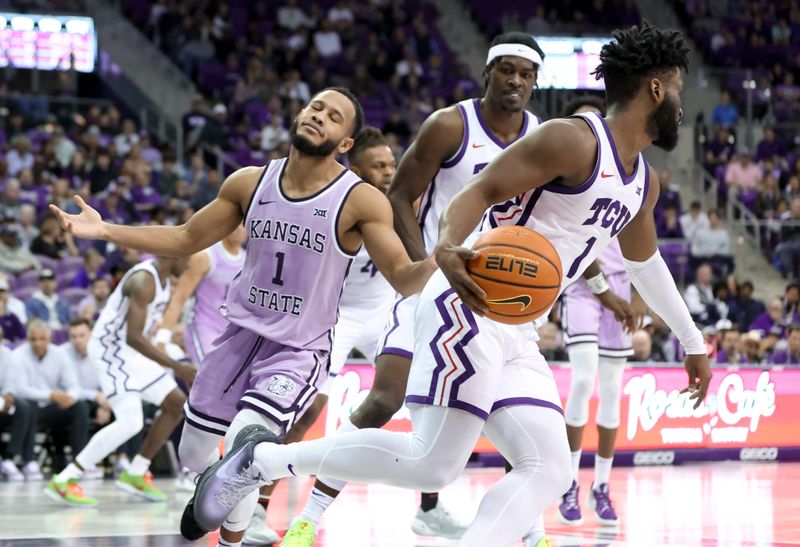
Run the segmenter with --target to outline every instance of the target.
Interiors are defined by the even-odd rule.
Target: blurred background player
[[[182,419],[181,411],[186,398],[166,369],[171,369],[178,378],[191,385],[195,372],[195,367],[173,360],[151,342],[169,299],[170,291],[170,276],[179,276],[186,267],[188,259],[159,257],[139,264],[129,270],[121,280],[94,326],[89,344],[89,354],[99,370],[102,388],[116,419],[95,434],[86,446],[62,472],[52,477],[45,490],[46,495],[58,501],[75,506],[95,506],[97,501],[87,496],[76,483],[79,477],[144,428],[142,400],[161,406],[161,411],[152,424],[147,436],[128,469],[122,472],[115,484],[122,489],[151,501],[166,501],[166,495],[152,484],[148,471],[152,459]]]
[[[538,118],[525,109],[531,98],[545,53],[531,36],[520,31],[497,35],[492,41],[484,71],[485,94],[482,98],[469,99],[435,112],[422,125],[417,138],[403,156],[388,193],[393,209],[395,227],[411,257],[419,261],[431,253],[438,239],[439,217],[453,196],[478,172],[509,145],[532,131],[539,123]],[[375,381],[366,399],[339,428],[341,432],[362,428],[383,427],[402,406],[413,355],[414,337],[414,315],[419,295],[407,297],[397,296],[378,350]],[[420,508],[412,522],[412,528],[417,534],[459,538],[467,527],[438,504],[438,493],[422,493]],[[301,534],[293,528],[303,528],[304,540],[294,539],[296,545],[311,545],[316,533],[314,523],[345,486],[345,482],[320,475],[309,499],[314,506],[311,520],[300,519],[290,531],[292,537]],[[418,214],[414,204],[421,198]]]
[[[608,484],[619,417],[622,378],[627,357],[633,355],[631,334],[612,312],[602,306],[598,296],[610,289],[626,300],[631,300],[631,282],[625,270],[624,261],[618,241],[614,239],[598,258],[600,272],[588,279],[584,276],[567,287],[562,296],[562,322],[565,328],[565,341],[571,367],[571,382],[565,410],[565,416],[575,478],[569,491],[563,495],[558,514],[564,524],[578,525],[583,522],[578,500],[579,488],[577,483],[583,429],[588,420],[589,404],[599,366],[599,389],[600,399],[596,419],[600,444],[595,459],[595,476],[588,502],[600,524],[613,525],[619,520],[609,497]],[[604,102],[598,98],[588,96],[578,98],[565,106],[564,117],[586,112],[594,112],[604,116]],[[640,318],[644,310],[638,306]]]
[[[394,299],[395,292],[373,263],[366,249],[362,247],[353,262],[340,299],[339,317],[335,327],[328,379],[309,410],[292,429],[286,441],[301,440],[327,403],[332,383],[341,371],[351,350],[356,349],[368,359],[373,359],[377,352],[379,340]],[[364,181],[386,193],[396,171],[396,159],[379,129],[365,126],[357,135],[353,147],[348,154],[349,168]],[[309,538],[313,539],[319,527],[319,522],[326,507],[325,497],[320,504],[320,492],[315,488],[309,497],[302,511],[293,522],[282,543],[287,547],[308,544]],[[385,377],[385,368],[376,374],[374,386],[393,379]],[[273,486],[262,488],[261,504],[268,502],[262,494],[272,490]],[[252,542],[251,527],[245,536],[245,543]],[[252,528],[254,533],[260,524],[254,519]]]

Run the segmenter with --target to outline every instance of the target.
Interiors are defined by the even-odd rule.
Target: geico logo
[[[634,465],[671,465],[675,459],[675,451],[641,451],[635,453],[633,460]]]
[[[778,454],[778,447],[757,447],[755,448],[742,448],[739,456],[741,461],[772,461],[777,460]]]

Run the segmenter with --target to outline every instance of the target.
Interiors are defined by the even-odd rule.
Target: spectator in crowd
[[[92,321],[96,319],[106,304],[111,291],[111,286],[108,277],[97,277],[92,282],[90,289],[90,293],[81,300],[77,307],[77,311],[78,317]]]
[[[262,150],[267,152],[278,148],[289,142],[289,132],[283,125],[283,116],[274,115],[271,119],[269,123],[262,128],[260,146]]]
[[[8,312],[13,313],[24,326],[27,322],[28,318],[25,304],[11,292],[7,292],[7,297],[6,304]],[[10,287],[11,284],[6,274],[0,272],[0,284],[4,283]]]
[[[125,190],[121,181],[110,183],[104,192],[99,195],[101,201],[95,202],[95,207],[101,215],[104,220],[117,224],[130,223],[131,216],[127,206],[123,201]]]
[[[725,182],[729,189],[734,195],[746,191],[755,191],[763,177],[762,170],[758,164],[753,162],[746,147],[740,147],[734,158],[728,163],[725,173]]]
[[[36,255],[42,255],[57,260],[66,256],[74,256],[79,254],[78,250],[71,234],[65,232],[55,217],[49,215],[43,219],[40,225],[40,233],[31,244],[30,251]]]
[[[84,253],[84,263],[80,270],[78,270],[72,280],[71,286],[78,288],[88,288],[92,285],[93,281],[102,275],[102,270],[105,259],[95,247],[89,247]]]
[[[664,210],[671,206],[675,209],[677,213],[680,213],[682,209],[681,199],[679,191],[671,187],[671,172],[666,169],[662,169],[659,175],[660,187],[660,191],[658,203],[660,208]]]
[[[785,314],[783,302],[781,299],[776,297],[770,301],[765,312],[761,313],[749,327],[751,331],[758,331],[764,336],[774,326],[780,327],[783,332],[787,324],[796,322],[800,322],[800,318],[795,315],[787,317]]]
[[[739,120],[739,114],[736,106],[732,104],[730,95],[727,91],[723,90],[720,97],[720,102],[714,109],[712,115],[712,120],[715,125],[730,128],[735,128]]]
[[[663,210],[663,217],[658,226],[658,234],[659,238],[666,238],[683,239],[684,235],[680,225],[677,211],[673,204],[668,204]]]
[[[60,346],[77,377],[80,388],[79,393],[79,399],[87,402],[92,417],[97,425],[104,425],[110,421],[112,414],[111,408],[106,397],[102,392],[97,367],[88,355],[88,345],[91,334],[91,323],[86,318],[78,318],[71,321],[69,327],[69,341]]]
[[[136,130],[136,126],[134,121],[130,119],[126,119],[123,123],[122,128],[122,132],[114,138],[114,147],[118,156],[121,157],[125,157],[130,151],[133,146],[138,143],[140,138]]]
[[[10,310],[8,304],[10,293],[10,286],[8,281],[4,276],[0,280],[0,328],[2,328],[5,338],[14,343],[25,339],[26,335],[24,326],[19,317]]]
[[[69,320],[69,307],[66,301],[61,298],[56,292],[57,284],[55,273],[50,269],[42,269],[39,274],[39,290],[35,291],[26,302],[26,310],[28,315],[31,319],[35,318],[40,320],[52,329],[60,329],[66,326]]]
[[[737,328],[729,321],[725,320],[720,320],[717,325],[719,347],[716,357],[717,364],[738,364],[740,361],[739,347],[740,343],[740,334]]]
[[[707,264],[701,264],[697,269],[695,278],[695,282],[688,286],[684,293],[684,299],[691,314],[693,319],[699,324],[705,326],[713,324],[719,317],[715,317],[714,308],[714,297],[712,283],[712,272],[711,267]]]
[[[217,150],[229,150],[229,132],[227,123],[228,115],[227,107],[223,103],[219,103],[214,106],[212,111],[213,115],[207,122],[200,131],[197,143],[207,145]]]
[[[740,338],[740,364],[760,364],[763,362],[763,358],[761,345],[762,339],[762,333],[758,330],[751,330]]]
[[[568,357],[562,343],[560,330],[556,324],[552,322],[547,322],[538,330],[539,338],[538,345],[543,355],[548,362],[561,361],[568,362]]]
[[[26,169],[33,169],[35,158],[32,148],[31,142],[26,135],[18,135],[11,140],[11,150],[6,154],[7,170],[8,175],[15,178],[21,170]]]
[[[800,315],[800,284],[792,282],[786,286],[783,302],[784,308],[784,313],[787,318]]]
[[[70,164],[74,155],[77,151],[77,147],[73,141],[65,135],[64,128],[58,124],[54,129],[52,139],[55,156],[61,168],[62,169],[66,169]]]
[[[794,198],[791,204],[791,210],[780,219],[784,221],[781,228],[781,242],[776,249],[776,253],[779,260],[781,273],[786,277],[790,279],[800,279],[800,198]]]
[[[0,201],[0,219],[14,220],[19,218],[19,213],[22,203],[20,194],[21,190],[19,181],[15,178],[8,179],[3,190],[3,195]]]
[[[200,209],[216,198],[222,181],[219,172],[215,169],[209,169],[207,175],[200,183],[194,195],[193,202],[192,202],[195,209]]]
[[[35,403],[20,397],[16,379],[17,373],[15,369],[10,350],[2,345],[3,332],[0,328],[0,431],[7,431],[10,435],[10,439],[5,448],[5,453],[0,464],[0,472],[8,481],[39,480],[43,478],[34,454],[34,445],[36,430],[36,419],[37,409]],[[23,465],[23,469],[20,473],[19,465]]]
[[[705,212],[703,212],[701,203],[698,201],[693,201],[690,206],[690,210],[680,216],[680,225],[685,238],[691,241],[693,240],[700,229],[707,229],[709,226],[709,219]]]
[[[745,281],[739,286],[734,306],[732,306],[732,321],[734,321],[739,331],[746,331],[759,315],[765,311],[765,305],[759,300],[751,298],[754,288],[751,281]]]
[[[311,28],[317,23],[312,19],[297,5],[297,0],[288,0],[278,9],[277,16],[277,20],[278,26],[293,31],[303,27]]]
[[[34,319],[28,324],[28,342],[15,349],[12,353],[12,360],[19,371],[17,381],[19,397],[37,402],[38,410],[37,427],[49,429],[55,437],[63,437],[63,433],[68,431],[69,443],[73,454],[77,454],[85,445],[88,439],[89,425],[89,408],[85,401],[80,401],[80,385],[76,375],[62,349],[51,343],[51,332],[47,324],[42,321]]]
[[[116,176],[116,170],[111,162],[111,157],[107,149],[102,149],[98,151],[94,165],[89,173],[90,188],[92,195],[98,195],[106,190],[110,183]]]
[[[767,174],[761,184],[758,190],[758,194],[755,203],[755,214],[761,218],[775,218],[778,202],[782,199],[782,195],[777,178],[772,174]]]
[[[205,111],[205,103],[203,97],[199,96],[192,101],[191,110],[185,114],[182,119],[182,124],[185,140],[188,142],[195,142],[200,132],[207,122],[208,117]]]
[[[159,174],[158,181],[158,188],[159,194],[166,199],[174,193],[177,180],[181,179],[182,168],[177,164],[175,154],[172,150],[167,150],[163,156],[163,166],[162,170]]]
[[[341,37],[331,21],[326,19],[322,23],[321,28],[313,33],[313,42],[315,48],[323,58],[336,57],[342,53],[342,42]]]
[[[729,130],[724,127],[719,127],[713,139],[708,142],[705,147],[705,159],[704,166],[710,173],[714,173],[717,167],[723,166],[727,165],[730,160],[734,155],[734,140]]]
[[[637,362],[642,363],[651,362],[652,350],[652,340],[650,334],[645,330],[639,329],[632,336],[633,355],[629,360],[632,362]]]
[[[17,232],[20,239],[20,244],[28,249],[32,243],[40,234],[40,230],[37,225],[36,208],[30,204],[22,204],[19,210],[19,217],[17,220]]]
[[[0,270],[16,275],[27,270],[40,268],[39,261],[31,252],[28,248],[21,245],[18,229],[14,224],[6,222],[0,225]]]
[[[722,224],[719,213],[715,208],[708,211],[708,227],[698,228],[691,239],[690,260],[690,267],[695,268],[702,263],[719,263],[723,266],[722,271],[723,276],[733,271],[734,265],[729,234]]]
[[[20,199],[20,205],[29,204],[33,205],[39,213],[43,211],[47,204],[50,191],[47,186],[41,184],[37,184],[34,179],[33,170],[28,168],[24,168],[18,174],[18,180],[20,187],[19,191]]]
[[[793,323],[788,327],[787,342],[787,346],[785,350],[776,351],[771,355],[770,363],[781,365],[800,365],[800,323]]]
[[[763,139],[758,143],[756,153],[756,161],[760,162],[778,156],[783,156],[785,152],[784,144],[776,137],[773,126],[765,126]]]

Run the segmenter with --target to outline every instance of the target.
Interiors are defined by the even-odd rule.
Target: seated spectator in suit
[[[15,342],[25,339],[25,329],[19,317],[10,310],[8,304],[10,293],[9,294],[10,287],[7,279],[3,277],[0,280],[0,326],[5,334],[6,339]]]
[[[57,284],[55,273],[49,269],[43,269],[40,273],[40,286],[39,290],[35,291],[26,303],[26,308],[29,318],[34,318],[39,319],[46,323],[51,329],[59,329],[66,326],[69,320],[69,304],[56,293]]]
[[[100,277],[93,280],[90,290],[90,294],[84,297],[78,304],[78,317],[87,319],[94,322],[106,304],[111,291],[111,285],[108,277]]]
[[[773,353],[769,362],[772,364],[800,366],[800,323],[793,323],[788,327],[787,346],[785,350],[778,350]]]
[[[697,269],[695,282],[688,286],[684,293],[684,299],[691,314],[693,319],[699,324],[705,326],[714,324],[721,316],[715,308],[715,301],[712,284],[712,271],[710,266],[706,264],[702,264]]]
[[[34,456],[34,452],[36,405],[31,401],[20,398],[15,379],[17,373],[15,369],[16,363],[12,358],[12,351],[2,345],[3,333],[0,328],[0,431],[8,431],[10,435],[10,440],[5,449],[6,451],[0,464],[0,472],[8,481],[35,480],[41,480],[43,477]],[[21,473],[18,465],[23,465]]]
[[[103,266],[105,259],[98,250],[93,247],[89,247],[84,254],[84,265],[75,275],[71,283],[72,287],[83,288],[88,288],[94,280],[101,276]]]
[[[51,343],[51,331],[46,323],[35,318],[28,323],[28,342],[15,349],[12,353],[12,361],[17,370],[16,379],[19,397],[34,401],[37,405],[37,428],[49,429],[58,440],[63,441],[66,433],[73,453],[76,454],[82,450],[88,440],[89,428],[89,405],[80,399],[80,383],[63,350]]]
[[[13,222],[7,221],[0,225],[0,270],[16,275],[22,272],[32,269],[37,269],[41,266],[38,260],[27,247],[22,246],[16,225]]]

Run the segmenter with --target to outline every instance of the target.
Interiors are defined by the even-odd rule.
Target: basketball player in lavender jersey
[[[240,226],[227,237],[207,249],[193,255],[189,260],[187,268],[178,280],[163,319],[158,336],[159,340],[167,340],[178,322],[188,300],[194,295],[194,301],[185,318],[184,335],[184,342],[187,353],[193,362],[201,364],[207,352],[211,349],[213,341],[225,330],[227,323],[223,313],[227,292],[232,281],[242,268],[246,256],[242,247],[246,239],[246,232],[244,226]]]
[[[188,256],[208,247],[230,234],[244,221],[248,236],[245,264],[240,274],[233,280],[227,298],[228,326],[212,347],[199,370],[185,408],[186,419],[179,452],[183,464],[200,473],[218,459],[215,449],[224,434],[226,450],[236,446],[235,437],[247,426],[258,424],[280,436],[305,412],[325,378],[340,295],[351,262],[363,242],[377,268],[395,289],[408,296],[420,290],[436,266],[432,259],[412,263],[392,226],[392,209],[383,193],[362,181],[336,161],[336,155],[347,153],[363,123],[363,111],[350,90],[330,87],[316,94],[292,122],[290,157],[272,161],[265,168],[247,167],[234,172],[223,184],[217,197],[181,226],[128,226],[105,223],[97,212],[76,196],[81,214],[72,216],[51,205],[65,229],[81,237],[109,240],[141,251],[168,256]],[[239,545],[258,498],[257,491],[227,508],[230,518],[223,525],[219,545]],[[180,530],[188,538],[198,538],[211,528],[198,527],[193,518],[195,511],[192,499],[184,512]]]
[[[612,41],[602,47],[596,75],[605,79],[609,118],[587,113],[578,118],[551,120],[504,151],[455,196],[443,213],[435,254],[440,270],[431,277],[420,295],[415,317],[414,359],[406,397],[413,425],[412,435],[375,429],[363,429],[320,439],[281,446],[267,430],[257,425],[245,430],[227,456],[200,481],[196,495],[196,516],[208,526],[223,520],[230,504],[251,494],[260,485],[286,476],[316,474],[350,481],[377,482],[402,487],[437,491],[460,475],[481,433],[487,436],[514,467],[485,494],[475,519],[459,542],[463,546],[511,546],[530,526],[543,509],[569,489],[572,479],[569,448],[559,395],[552,373],[537,348],[534,324],[505,325],[484,317],[486,296],[466,272],[466,261],[476,254],[468,248],[491,223],[526,226],[543,234],[554,246],[565,269],[562,290],[586,269],[615,237],[619,239],[627,271],[645,303],[669,325],[685,349],[689,385],[684,391],[685,403],[698,407],[706,397],[711,374],[702,333],[697,329],[658,250],[653,212],[659,191],[657,175],[640,154],[651,143],[669,150],[676,146],[681,112],[682,71],[688,66],[687,50],[681,33],[644,25],[614,32]],[[481,221],[490,206],[489,218]]]
[[[561,300],[562,322],[565,327],[565,340],[571,367],[571,383],[565,411],[565,418],[572,459],[574,478],[571,489],[562,497],[558,515],[564,524],[577,525],[582,523],[577,482],[583,429],[588,420],[589,402],[594,386],[595,376],[599,376],[599,404],[596,418],[599,440],[599,445],[595,459],[595,477],[588,500],[599,522],[604,525],[616,525],[618,518],[610,499],[608,485],[619,418],[622,377],[627,358],[633,354],[631,334],[632,330],[621,324],[609,310],[603,308],[597,295],[612,290],[623,298],[631,301],[631,281],[625,270],[624,258],[617,240],[613,240],[600,255],[598,269],[571,284],[565,289]],[[599,98],[588,96],[574,100],[563,109],[566,116],[588,112],[604,113],[605,104]],[[637,294],[633,299],[634,309],[633,327],[638,329],[638,323],[645,310]]]

